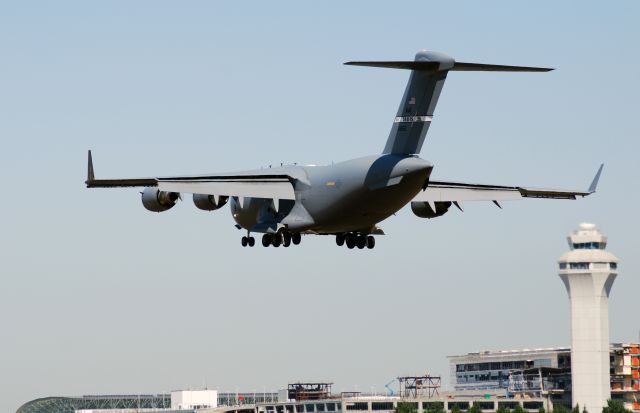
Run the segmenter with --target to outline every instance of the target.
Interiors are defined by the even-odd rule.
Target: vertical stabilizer
[[[382,153],[397,154],[414,154],[419,153],[432,120],[433,114],[449,69],[453,67],[453,59],[443,54],[433,52],[421,51],[416,54],[415,62],[435,62],[437,66],[430,70],[412,70],[384,149]]]
[[[453,71],[527,72],[546,72],[554,69],[538,67],[498,65],[477,63],[457,62],[446,54],[431,51],[421,50],[416,55],[414,61],[358,61],[344,63],[350,65],[411,70],[410,77],[395,118],[386,144],[383,153],[388,154],[415,154],[419,153],[432,120],[433,114],[448,72]]]

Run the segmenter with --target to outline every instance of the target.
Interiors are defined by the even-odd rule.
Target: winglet
[[[95,180],[94,170],[92,158],[91,150],[88,150],[88,164],[87,179],[85,183],[88,184],[93,181]]]
[[[595,193],[597,188],[598,183],[604,166],[604,164],[601,164],[589,187],[588,192],[591,193]]]

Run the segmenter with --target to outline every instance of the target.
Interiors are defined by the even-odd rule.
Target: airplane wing
[[[293,184],[295,178],[284,174],[275,174],[268,170],[263,171],[254,171],[249,173],[168,177],[142,178],[114,179],[95,179],[91,151],[88,153],[88,175],[86,183],[87,188],[114,187],[158,187],[160,191],[183,193],[260,198],[270,198],[295,200],[295,196]]]
[[[568,199],[574,199],[587,196],[595,192],[604,164],[601,164],[587,191],[557,190],[559,189],[541,189],[525,187],[474,184],[438,181],[430,181],[426,189],[418,194],[413,200],[415,202],[426,202],[431,204],[437,202],[452,202],[460,209],[459,203],[469,201],[492,201],[499,206],[499,201],[517,200],[525,198]]]

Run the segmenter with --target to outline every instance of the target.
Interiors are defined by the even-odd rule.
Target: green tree
[[[497,408],[496,413],[509,413],[509,410],[503,406],[499,404],[498,409]]]
[[[632,413],[631,411],[625,408],[623,403],[621,401],[615,400],[608,400],[607,402],[607,406],[603,408],[602,413]]]
[[[546,413],[546,411],[544,407],[540,407],[538,411],[538,413]]]
[[[554,404],[553,409],[553,413],[571,413],[570,408],[569,410],[566,406],[559,404]]]
[[[474,402],[472,406],[467,410],[467,413],[482,413],[482,411],[480,407],[477,403]]]
[[[444,409],[444,403],[442,402],[431,402],[427,410],[427,413],[446,413]]]
[[[582,413],[588,413],[587,408],[586,410],[586,406],[584,406],[583,409]]]
[[[414,403],[404,402],[398,402],[398,403],[395,409],[394,408],[394,413],[417,413],[417,409]]]
[[[512,413],[525,413],[525,411],[519,402],[512,411]]]
[[[580,411],[579,404],[575,404],[577,405],[571,410],[571,413],[580,413]]]
[[[451,413],[460,413],[462,412],[460,408],[456,402],[453,407],[451,409]]]

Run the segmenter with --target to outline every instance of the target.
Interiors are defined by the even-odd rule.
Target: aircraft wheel
[[[356,243],[356,239],[354,234],[350,233],[349,233],[345,235],[347,236],[346,237],[345,241],[346,245],[349,249],[353,249],[355,247]]]
[[[253,237],[249,237],[248,239],[248,243],[249,247],[254,247],[255,243],[255,238]]]
[[[278,247],[282,244],[282,238],[281,234],[276,234],[272,235],[272,245],[277,248]]]
[[[295,245],[299,245],[301,241],[301,237],[300,233],[296,233],[292,234],[292,243]]]
[[[248,240],[246,236],[243,236],[241,240],[241,244],[244,248],[245,247],[248,245]]]
[[[356,241],[356,245],[358,249],[363,249],[365,246],[367,242],[367,240],[365,236],[363,235],[358,235]]]
[[[284,247],[288,247],[291,245],[292,237],[290,233],[286,232],[282,234],[283,245]]]
[[[369,235],[366,239],[366,245],[368,249],[373,249],[375,246],[375,239],[373,236]]]
[[[269,234],[264,234],[262,238],[262,243],[263,247],[268,247],[271,243],[271,235]]]
[[[345,242],[345,235],[341,233],[340,234],[336,234],[336,238],[335,238],[337,246],[343,246]]]

